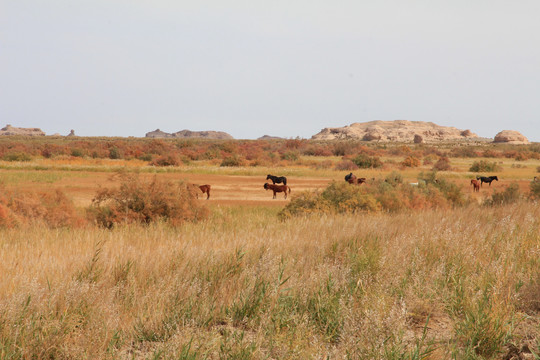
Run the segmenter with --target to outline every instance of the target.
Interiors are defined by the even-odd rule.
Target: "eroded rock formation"
[[[522,144],[528,144],[529,142],[527,138],[519,132],[514,130],[504,130],[500,132],[494,137],[494,142],[497,143]]]
[[[173,133],[168,133],[164,132],[159,129],[155,129],[157,130],[150,132],[146,134],[146,137],[155,138],[195,138],[218,139],[235,139],[227,133],[218,131],[196,131],[184,130]]]
[[[348,139],[354,139],[368,141],[393,142],[432,142],[478,138],[478,136],[469,130],[461,130],[454,127],[441,126],[430,122],[400,120],[390,121],[378,120],[362,123],[354,123],[348,126],[335,128],[326,128],[317,134],[312,136],[312,139],[319,140]]]
[[[5,128],[0,129],[0,135],[9,136],[45,136],[46,134],[41,129],[37,128],[22,128],[14,127],[8,124]]]

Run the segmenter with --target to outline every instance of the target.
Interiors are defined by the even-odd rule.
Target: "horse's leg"
[[[273,194],[273,199],[276,199],[276,192],[274,189]]]
[[[207,194],[207,201],[210,197],[210,188],[208,188],[206,192]]]

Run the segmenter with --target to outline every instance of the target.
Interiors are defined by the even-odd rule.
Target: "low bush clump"
[[[172,155],[164,155],[166,156],[161,156],[157,158],[150,163],[150,165],[157,166],[165,167],[166,166],[178,166],[179,164],[178,158]]]
[[[122,174],[120,187],[111,189],[105,188],[100,190],[95,197],[89,210],[89,217],[99,225],[110,229],[117,223],[137,223],[148,224],[159,221],[163,221],[173,225],[178,225],[185,221],[197,221],[208,217],[208,209],[198,204],[195,193],[189,184],[181,182],[176,183],[169,181],[159,180],[155,177],[150,181],[145,181],[137,175],[130,175]]]
[[[351,160],[360,168],[378,168],[383,166],[383,164],[381,160],[377,157],[372,157],[365,154],[360,154]]]
[[[334,169],[340,171],[345,171],[354,170],[358,169],[358,167],[355,163],[350,160],[346,159],[345,159],[341,161],[334,166]]]
[[[240,157],[236,155],[233,156],[225,157],[222,161],[220,165],[222,167],[234,167],[243,166],[244,164],[244,160]]]
[[[455,184],[444,180],[435,180],[435,173],[426,174],[425,179],[420,179],[418,184],[403,183],[403,179],[399,173],[392,173],[384,180],[375,181],[361,186],[354,186],[344,182],[334,182],[321,192],[304,192],[295,196],[279,214],[283,220],[294,216],[315,213],[353,213],[363,211],[377,211],[381,210],[392,212],[408,209],[448,208],[465,205],[467,202],[459,187]]]
[[[29,154],[21,152],[11,152],[3,155],[2,160],[12,162],[26,162],[32,160],[32,158]]]
[[[495,191],[491,197],[485,201],[485,205],[500,205],[511,204],[517,202],[521,197],[518,184],[514,183],[507,187],[504,191],[500,192]]]
[[[433,169],[435,171],[447,171],[451,170],[451,166],[448,157],[444,157],[439,158],[439,160],[434,164]]]
[[[540,181],[536,180],[530,183],[530,194],[531,198],[536,199],[540,199]]]
[[[40,222],[52,228],[69,227],[75,227],[83,225],[85,222],[84,218],[79,214],[73,204],[62,191],[58,190],[52,192],[16,191],[2,189],[0,197],[0,227],[6,227],[10,228],[30,223]]]
[[[419,159],[413,156],[409,156],[400,164],[405,167],[416,167],[420,166],[420,162],[421,163]]]
[[[495,163],[497,162],[489,162],[485,160],[481,160],[479,161],[475,161],[471,166],[469,170],[471,172],[486,172],[499,171],[502,169]]]

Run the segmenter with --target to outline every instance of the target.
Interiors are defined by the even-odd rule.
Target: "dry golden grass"
[[[540,292],[540,205],[533,203],[521,203],[510,206],[488,208],[470,207],[454,210],[388,214],[304,217],[284,222],[277,221],[276,210],[266,208],[216,207],[210,220],[173,229],[164,224],[119,227],[111,231],[94,228],[53,230],[39,226],[0,230],[0,358],[181,358],[367,358],[371,359],[470,358],[500,358],[507,344],[526,345],[538,352],[540,320],[537,298]]]

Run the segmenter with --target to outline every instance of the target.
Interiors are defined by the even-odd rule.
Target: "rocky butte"
[[[154,131],[146,133],[146,137],[153,138],[195,138],[218,139],[235,139],[229,134],[224,132],[218,131],[196,131],[184,130],[173,133],[162,132],[159,128]]]
[[[388,142],[413,142],[418,143],[448,141],[480,138],[469,130],[461,130],[454,127],[441,126],[431,122],[401,120],[387,121],[378,120],[363,123],[354,123],[348,126],[332,128],[326,128],[317,134],[313,135],[311,139],[318,140],[351,139],[367,141]]]
[[[497,143],[522,144],[528,144],[529,142],[527,138],[519,132],[514,130],[504,130],[500,132],[494,137],[494,142]]]
[[[5,128],[0,129],[0,136],[45,136],[46,134],[41,129],[37,128],[22,128],[14,127],[8,124]]]

